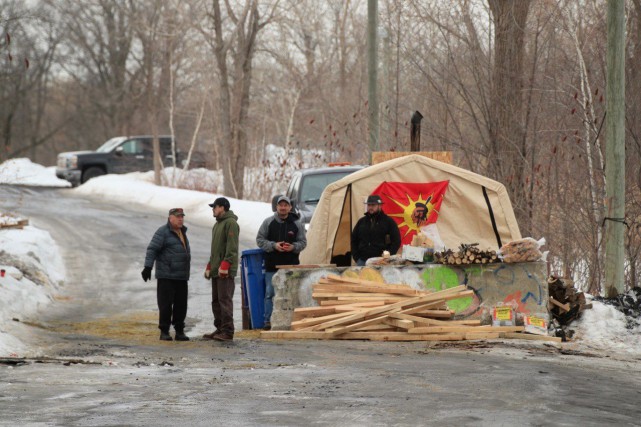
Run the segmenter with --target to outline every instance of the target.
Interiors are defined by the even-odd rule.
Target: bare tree
[[[207,9],[207,16],[212,26],[213,34],[205,34],[215,56],[218,69],[218,75],[220,103],[220,122],[224,144],[222,164],[225,192],[232,197],[243,198],[244,184],[245,157],[247,153],[247,126],[249,117],[250,93],[254,57],[258,33],[269,23],[277,3],[266,14],[266,18],[261,20],[258,0],[246,0],[240,10],[236,10],[229,1],[224,1],[224,10],[221,10],[220,0],[213,0],[211,9]]]
[[[47,114],[47,105],[55,102],[51,94],[49,83],[51,76],[51,70],[55,63],[57,50],[60,40],[60,31],[55,25],[54,21],[48,18],[42,9],[38,10],[37,5],[27,6],[21,2],[13,1],[1,1],[0,8],[3,12],[0,24],[3,35],[0,45],[0,51],[5,60],[0,68],[0,154],[0,161],[11,157],[28,155],[36,162],[36,148],[50,141],[53,134],[66,125],[67,121],[54,119]]]

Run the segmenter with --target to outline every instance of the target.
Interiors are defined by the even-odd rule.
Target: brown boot
[[[219,333],[221,334],[214,335],[213,339],[219,341],[233,341],[233,335],[232,335],[225,333]]]
[[[208,340],[214,340],[215,338],[215,336],[219,335],[221,332],[218,330],[208,334],[204,334],[202,337],[203,339]]]

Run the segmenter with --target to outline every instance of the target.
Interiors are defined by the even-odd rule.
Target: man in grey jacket
[[[277,201],[276,213],[264,220],[257,234],[256,242],[259,247],[266,252],[265,259],[265,284],[266,282],[264,325],[263,329],[271,330],[271,318],[273,306],[274,289],[272,283],[272,279],[277,270],[276,265],[300,265],[299,256],[300,252],[305,248],[307,243],[304,228],[297,214],[291,212],[292,207],[290,199],[285,196],[280,196]]]
[[[191,259],[189,242],[186,233],[187,229],[183,224],[185,215],[182,208],[174,208],[169,210],[168,222],[157,230],[147,248],[142,278],[145,282],[151,279],[151,272],[155,262],[156,267],[157,289],[157,302],[159,310],[159,318],[160,340],[173,341],[169,331],[171,324],[174,324],[176,341],[188,341],[189,339],[184,332],[188,295],[188,283],[190,272],[190,263]]]

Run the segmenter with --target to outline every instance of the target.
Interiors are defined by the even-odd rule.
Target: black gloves
[[[151,279],[151,273],[152,269],[149,267],[144,267],[144,268],[141,273],[142,277],[145,282]]]

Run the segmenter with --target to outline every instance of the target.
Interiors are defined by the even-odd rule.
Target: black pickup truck
[[[106,174],[114,174],[153,170],[153,137],[149,135],[144,136],[114,137],[103,144],[95,151],[82,151],[59,153],[57,159],[56,177],[65,179],[75,186],[85,182],[94,177]],[[161,155],[165,166],[173,166],[171,144],[172,136],[159,136]],[[182,165],[183,159],[182,153],[176,149],[176,165]]]

